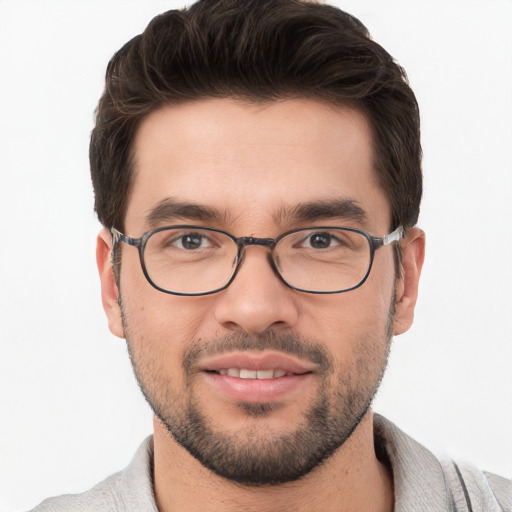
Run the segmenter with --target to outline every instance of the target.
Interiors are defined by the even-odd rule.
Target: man
[[[172,11],[154,19],[142,35],[129,42],[112,58],[91,141],[91,167],[98,216],[105,228],[98,237],[97,259],[101,279],[103,303],[112,333],[125,338],[140,387],[155,413],[154,436],[144,442],[129,467],[84,494],[45,501],[35,510],[337,510],[401,511],[420,510],[511,510],[511,482],[451,461],[440,461],[382,417],[373,415],[370,406],[385,369],[392,336],[406,331],[412,322],[424,252],[424,234],[416,226],[421,196],[419,117],[416,101],[400,67],[369,36],[358,20],[330,6],[289,0],[201,1],[185,11]]]

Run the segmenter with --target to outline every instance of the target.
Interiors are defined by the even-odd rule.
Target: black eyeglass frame
[[[400,240],[406,236],[405,229],[401,226],[383,237],[374,236],[362,230],[355,228],[335,226],[312,226],[290,230],[280,235],[276,238],[237,237],[226,231],[216,228],[194,225],[173,225],[156,228],[144,233],[137,239],[124,234],[112,227],[110,231],[113,239],[113,250],[120,241],[137,248],[142,269],[148,282],[156,289],[164,293],[180,296],[203,296],[217,293],[227,288],[237,275],[243,261],[245,246],[257,245],[269,248],[269,263],[276,274],[286,286],[297,291],[313,294],[332,294],[348,292],[362,286],[369,276],[373,264],[375,251],[381,247],[389,245]],[[154,233],[173,229],[197,229],[219,233],[228,236],[237,245],[237,259],[235,268],[231,277],[225,285],[211,291],[188,293],[172,291],[161,287],[152,281],[146,268],[144,257],[144,250],[147,242]],[[364,277],[355,285],[346,289],[327,291],[320,291],[303,289],[292,285],[286,281],[277,268],[273,253],[274,249],[279,241],[290,234],[311,230],[332,230],[332,229],[348,231],[363,235],[369,243],[370,251],[370,261]]]

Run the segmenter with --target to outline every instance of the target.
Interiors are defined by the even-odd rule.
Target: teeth
[[[256,379],[257,377],[257,371],[256,371],[241,369],[239,373],[240,378],[245,379]]]
[[[221,369],[217,371],[221,375],[225,375],[245,379],[270,379],[283,377],[287,375],[287,372],[283,370],[259,370],[257,371],[253,370],[233,368],[227,369]]]
[[[257,378],[260,379],[271,379],[275,377],[275,372],[272,370],[259,370],[257,373]]]

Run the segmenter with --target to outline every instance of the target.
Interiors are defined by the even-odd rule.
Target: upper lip
[[[283,370],[288,373],[301,374],[312,372],[315,368],[316,364],[309,362],[298,360],[291,356],[281,353],[265,351],[266,352],[247,351],[225,354],[209,358],[204,358],[198,365],[202,371],[215,371],[232,368],[244,369],[256,371],[261,370]]]

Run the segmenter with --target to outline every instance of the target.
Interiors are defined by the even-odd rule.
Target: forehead
[[[236,219],[243,224],[245,217],[256,223],[279,217],[279,213],[302,203],[348,199],[360,205],[370,218],[374,216],[389,219],[389,205],[379,184],[374,168],[371,129],[366,117],[360,111],[344,106],[334,106],[307,99],[294,99],[259,104],[226,99],[207,99],[176,106],[166,106],[150,114],[141,124],[134,142],[134,181],[127,211],[126,226],[138,230],[147,227],[147,218],[158,204],[170,198],[179,202],[203,205],[224,213],[224,219]]]

